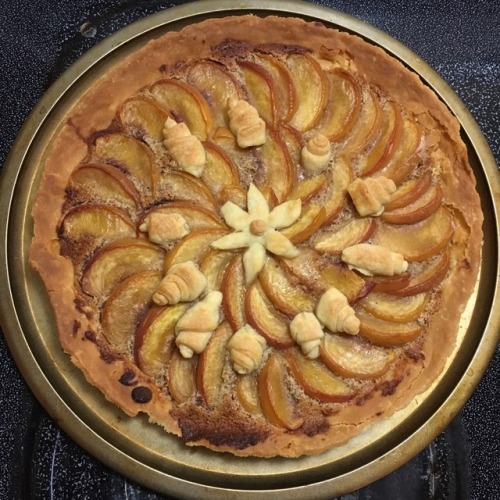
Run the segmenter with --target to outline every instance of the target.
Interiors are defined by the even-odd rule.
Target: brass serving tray
[[[297,1],[268,2],[260,0],[235,2],[231,9],[225,1],[207,0],[169,9],[140,20],[114,34],[89,51],[58,79],[35,107],[20,133],[5,165],[0,184],[0,230],[2,238],[0,261],[0,307],[2,327],[15,360],[33,392],[60,426],[89,453],[124,475],[157,491],[179,497],[228,498],[255,498],[259,493],[267,499],[282,498],[285,493],[288,499],[331,498],[362,487],[394,470],[419,452],[444,429],[470,397],[488,364],[498,341],[500,318],[498,291],[499,210],[496,200],[500,200],[500,182],[494,158],[477,124],[453,91],[432,69],[410,50],[383,32],[352,17],[334,10]],[[476,289],[462,318],[457,346],[442,376],[409,406],[384,422],[375,425],[345,445],[319,456],[296,459],[269,459],[239,458],[202,449],[191,449],[143,417],[129,418],[89,385],[61,349],[57,336],[51,308],[41,281],[28,264],[28,253],[32,232],[31,209],[42,172],[44,152],[67,112],[97,78],[109,68],[152,38],[206,18],[247,13],[269,15],[298,16],[357,34],[386,50],[416,72],[439,95],[461,122],[472,165],[476,175],[485,218],[485,238],[481,269]]]

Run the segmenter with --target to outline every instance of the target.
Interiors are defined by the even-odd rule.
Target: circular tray
[[[232,498],[237,495],[253,499],[258,491],[268,498],[281,498],[285,492],[291,498],[330,498],[361,487],[390,472],[411,458],[440,433],[470,396],[488,363],[497,341],[500,318],[496,294],[498,274],[498,209],[494,200],[500,191],[496,165],[481,132],[459,99],[437,74],[411,51],[384,33],[360,21],[332,10],[298,2],[280,2],[276,8],[263,1],[239,2],[237,9],[228,9],[226,2],[207,0],[163,11],[130,25],[102,42],[76,62],[49,90],[33,111],[19,135],[3,171],[0,204],[2,247],[0,276],[2,285],[1,318],[8,344],[23,375],[37,397],[66,432],[93,455],[122,474],[161,492],[183,497]],[[297,459],[243,459],[204,450],[192,450],[143,418],[129,419],[87,383],[60,348],[49,304],[42,284],[26,262],[32,232],[31,209],[41,175],[44,151],[67,112],[96,79],[110,67],[151,39],[209,17],[249,13],[260,15],[294,15],[358,34],[370,42],[379,45],[420,75],[424,82],[431,86],[461,122],[472,165],[477,178],[485,215],[485,242],[480,276],[476,290],[463,317],[459,342],[442,377],[416,403],[381,426],[375,427],[344,446],[320,456]]]

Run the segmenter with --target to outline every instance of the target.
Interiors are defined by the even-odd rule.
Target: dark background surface
[[[0,166],[4,163],[18,133],[32,108],[55,79],[81,55],[105,37],[133,21],[184,1],[83,0],[11,0],[0,2]],[[420,1],[335,0],[315,2],[355,16],[385,31],[415,51],[449,83],[473,114],[489,143],[496,160],[500,164],[500,4],[496,1]],[[2,336],[0,338],[0,498],[52,498],[57,499],[100,498],[158,499],[162,497],[114,472],[91,457],[62,431],[36,400],[21,377]],[[499,367],[500,354],[498,350],[473,397],[445,432],[424,451],[399,470],[368,487],[343,497],[344,499],[427,498],[500,499]],[[228,1],[228,5],[240,3]]]

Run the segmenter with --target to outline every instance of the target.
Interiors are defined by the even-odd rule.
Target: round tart
[[[208,20],[156,38],[109,70],[70,111],[45,157],[44,174],[33,211],[34,230],[29,260],[42,278],[51,301],[62,346],[93,385],[131,417],[141,412],[189,445],[197,445],[242,456],[296,456],[319,453],[339,445],[408,404],[440,375],[455,345],[460,317],[472,292],[480,264],[482,212],[458,122],[436,95],[398,61],[356,36],[293,18],[242,16]]]

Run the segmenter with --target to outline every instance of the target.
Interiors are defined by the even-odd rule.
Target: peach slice
[[[195,357],[189,358],[184,358],[177,349],[173,349],[168,363],[167,372],[167,385],[172,398],[178,403],[183,403],[193,396],[196,392],[196,364],[197,360]]]
[[[365,87],[362,93],[362,104],[361,111],[356,122],[353,126],[341,149],[343,155],[349,158],[353,157],[365,149],[374,139],[381,126],[383,114],[381,105],[375,92]]]
[[[120,107],[118,111],[117,116],[122,126],[132,135],[137,138],[147,141],[150,139],[154,141],[163,141],[163,130],[165,122],[168,117],[168,113],[161,109],[155,101],[149,98],[143,97],[134,97],[125,101]]]
[[[325,110],[324,116],[318,127],[318,132],[326,136],[331,141],[339,141],[347,135],[359,117],[361,109],[361,90],[359,84],[351,73],[341,68],[336,68],[331,71],[326,72],[328,83],[328,104]]]
[[[381,376],[385,374],[396,357],[391,351],[375,346],[356,337],[333,334],[329,334],[324,337],[324,341],[320,347],[320,358],[331,371],[343,377],[362,379],[373,379]]]
[[[450,211],[446,208],[442,206],[428,218],[421,222],[409,225],[398,225],[384,224],[380,225],[373,237],[373,244],[385,246],[394,252],[400,253],[408,261],[423,261],[438,253],[445,247],[452,237],[454,230],[453,217]]]
[[[423,292],[418,294],[402,297],[381,293],[371,293],[359,302],[359,306],[372,315],[383,320],[401,323],[412,321],[417,319],[428,303],[429,297],[427,293]]]
[[[238,185],[228,185],[222,187],[218,195],[218,201],[221,206],[227,201],[231,201],[242,208],[246,210],[247,200],[247,192],[242,186]]]
[[[161,306],[153,305],[146,314],[137,329],[135,335],[134,350],[136,363],[143,372],[152,377],[159,377],[164,373],[170,359],[171,352],[173,348],[173,343],[176,323],[187,309],[187,304],[177,304],[172,306]]]
[[[222,323],[216,330],[212,336],[205,350],[200,354],[196,375],[196,386],[199,393],[207,405],[212,407],[217,404],[219,395],[223,382],[224,358],[227,344],[233,332],[228,323]]]
[[[146,145],[138,140],[123,134],[114,133],[100,135],[96,138],[90,152],[92,156],[100,161],[112,164],[123,169],[135,179],[150,189],[154,189],[157,182],[157,173],[154,167],[154,160],[152,152]]]
[[[311,237],[322,225],[326,217],[326,210],[324,207],[320,207],[316,205],[307,205],[302,211],[300,218],[295,223],[288,227],[281,230],[281,233],[289,239],[295,245],[302,243]]]
[[[374,276],[371,280],[373,283],[372,292],[389,293],[395,293],[395,291],[407,287],[410,281],[411,276],[410,272],[406,272],[401,274],[393,276]]]
[[[222,148],[213,143],[205,142],[204,144],[206,155],[206,163],[204,167],[201,179],[214,195],[218,194],[222,187],[230,185],[239,185],[239,176],[238,171],[232,159],[226,154]]]
[[[320,361],[307,359],[297,348],[291,348],[286,351],[285,358],[293,376],[298,383],[307,395],[321,401],[338,403],[347,401],[351,399],[355,396],[355,391],[341,379],[333,373]]]
[[[386,347],[400,346],[417,338],[422,333],[422,327],[416,322],[400,323],[382,320],[371,315],[359,308],[356,308],[356,315],[361,321],[359,335],[371,341],[376,345]]]
[[[198,89],[191,85],[179,80],[169,79],[165,79],[155,82],[150,88],[150,92],[153,98],[178,122],[184,121],[192,134],[202,141],[206,140],[210,133],[213,127],[213,119],[210,108],[206,100]]]
[[[282,259],[280,262],[286,272],[292,276],[292,280],[297,280],[309,291],[315,296],[319,296],[330,287],[334,287],[338,289],[347,297],[351,304],[361,297],[365,296],[371,289],[371,282],[365,280],[355,272],[350,270],[345,266],[341,264],[332,263],[312,250],[308,250],[304,249],[299,256],[293,259]]]
[[[291,75],[293,84],[295,86],[298,98],[298,105],[297,109],[289,122],[291,126],[302,132],[310,129],[315,126],[323,115],[324,110],[328,101],[328,82],[324,73],[317,60],[308,54],[303,53],[301,54],[291,54],[285,59]]]
[[[381,220],[388,223],[395,224],[413,224],[428,218],[438,209],[441,204],[442,198],[442,188],[438,185],[433,185],[416,200],[412,203],[404,207],[388,211],[386,210],[381,216]]]
[[[233,252],[211,248],[210,248],[201,261],[199,267],[201,272],[205,275],[207,282],[206,290],[207,292],[221,289],[223,279],[226,268],[230,261],[234,256]]]
[[[398,145],[402,135],[402,117],[398,105],[392,101],[388,101],[383,108],[384,116],[379,133],[363,158],[363,160],[359,166],[361,175],[366,176],[372,175],[376,172],[384,167],[389,161]]]
[[[113,288],[101,312],[101,322],[104,336],[110,345],[125,353],[129,350],[138,325],[147,307],[150,303],[154,291],[161,279],[161,273],[157,271],[148,271],[131,276]]]
[[[411,278],[405,287],[399,288],[390,292],[395,295],[403,297],[429,291],[441,282],[447,274],[450,264],[450,252],[446,251],[441,254],[441,255],[427,263],[418,273],[412,274]]]
[[[340,254],[344,248],[363,242],[370,238],[375,230],[377,224],[375,219],[370,217],[356,218],[332,230],[324,232],[317,237],[314,242],[314,249],[321,253],[334,254]]]
[[[100,204],[82,204],[74,207],[65,214],[60,226],[60,231],[65,238],[74,241],[79,241],[103,238],[107,240],[115,240],[119,238],[133,238],[136,234],[135,226],[130,218],[124,211],[112,206]]]
[[[289,199],[301,199],[302,203],[306,203],[318,193],[324,186],[327,178],[327,173],[323,172],[313,177],[301,179],[295,186],[289,196]]]
[[[253,415],[262,414],[262,410],[259,398],[256,373],[255,372],[245,375],[238,375],[235,385],[236,394],[239,401],[244,410]]]
[[[430,188],[432,180],[432,175],[430,171],[420,177],[411,179],[403,183],[393,194],[389,202],[385,204],[385,210],[390,211],[405,207],[413,203]]]
[[[212,242],[228,233],[228,231],[217,228],[203,228],[192,231],[179,241],[173,247],[167,255],[164,262],[164,271],[166,271],[175,264],[188,261],[192,261],[198,263],[202,260],[204,256],[209,250]]]
[[[295,343],[290,335],[288,318],[275,309],[265,294],[259,282],[255,281],[248,287],[245,298],[245,312],[248,323],[260,333],[266,340],[269,346],[274,347],[279,349],[293,346]]]
[[[257,187],[262,188],[266,186],[272,187],[280,203],[286,200],[293,187],[295,177],[293,164],[286,148],[277,131],[268,126],[266,130],[266,143],[257,149],[258,158],[262,164],[258,179],[254,179]]]
[[[258,111],[260,117],[270,123],[274,123],[276,119],[277,113],[275,101],[275,86],[271,74],[261,65],[252,61],[243,61],[238,61],[244,78],[246,89],[250,96],[250,100]]]
[[[70,177],[69,186],[71,190],[71,199],[78,199],[83,194],[82,198],[104,201],[110,203],[116,203],[130,209],[134,209],[141,205],[140,196],[132,181],[122,172],[117,168],[111,165],[104,163],[87,163],[81,165],[74,170]]]
[[[186,221],[191,231],[195,231],[199,229],[208,228],[215,228],[223,229],[227,227],[221,219],[214,214],[214,213],[199,205],[189,201],[175,201],[156,206],[142,215],[139,222],[139,226],[146,217],[152,213],[175,214],[181,215]]]
[[[221,287],[223,295],[222,306],[225,317],[234,331],[238,330],[246,324],[245,309],[245,278],[242,255],[238,254],[232,258],[225,271]]]
[[[86,264],[83,270],[82,287],[84,291],[94,297],[100,297],[107,294],[116,284],[134,274],[149,270],[161,270],[164,259],[164,251],[159,247],[141,239],[119,239],[99,249]]]
[[[395,148],[391,157],[382,168],[375,173],[375,176],[382,175],[393,180],[398,185],[413,171],[420,158],[418,152],[422,139],[422,131],[421,126],[412,120],[406,118],[403,123],[402,137],[398,144]]]
[[[202,94],[207,96],[207,100],[211,107],[214,119],[214,125],[228,127],[229,121],[227,115],[227,103],[229,98],[241,99],[241,90],[239,85],[233,77],[225,68],[222,64],[213,61],[205,60],[200,60],[189,66],[187,73],[188,81],[196,87]]]
[[[291,394],[286,386],[284,360],[274,351],[268,358],[258,377],[258,391],[261,405],[264,415],[271,424],[293,430],[297,429],[302,426],[304,419],[298,416],[294,401]]]
[[[353,179],[353,173],[350,165],[342,156],[335,161],[332,169],[329,174],[329,178],[325,189],[321,190],[318,196],[321,196],[321,202],[318,202],[314,199],[310,202],[325,207],[326,211],[326,215],[323,224],[324,226],[332,222],[339,213],[345,206],[347,202],[347,187]]]
[[[266,295],[274,306],[280,311],[292,319],[297,314],[304,311],[313,311],[316,304],[316,300],[298,286],[292,283],[283,269],[271,256],[267,261],[259,276],[260,283]]]
[[[161,188],[166,194],[166,198],[177,201],[189,201],[193,203],[198,204],[209,210],[215,212],[215,200],[212,194],[203,181],[187,173],[178,171],[171,171],[162,175],[161,180]]]
[[[303,146],[302,135],[294,128],[287,124],[283,123],[279,123],[278,130],[280,137],[284,143],[289,154],[293,166],[296,168],[300,165],[301,157],[301,151]]]
[[[278,59],[266,54],[259,54],[257,63],[262,65],[265,69],[272,77],[275,87],[276,96],[275,103],[277,107],[277,118],[288,123],[296,111],[298,106],[298,102],[297,91],[294,85],[291,73],[287,66]]]

